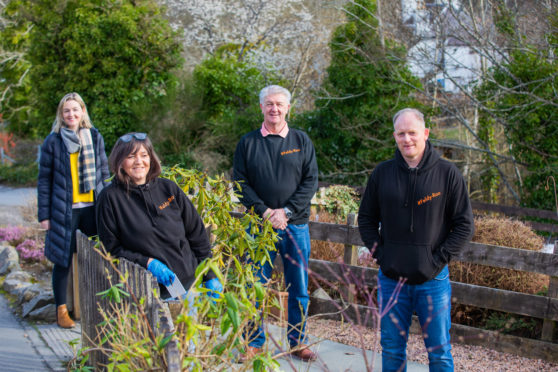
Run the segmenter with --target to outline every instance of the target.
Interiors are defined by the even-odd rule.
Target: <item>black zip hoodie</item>
[[[395,158],[381,163],[375,168],[370,177],[360,206],[358,220],[360,234],[366,246],[373,251],[373,256],[377,259],[383,274],[392,279],[406,278],[408,284],[421,284],[435,277],[472,236],[474,230],[472,211],[465,182],[457,167],[448,161],[442,159],[427,140],[424,154],[417,168],[410,168],[397,148]]]
[[[201,261],[212,256],[210,243],[202,220],[191,202],[176,183],[159,177],[144,185],[125,185],[114,178],[113,183],[102,191],[96,204],[98,233],[100,238],[108,252],[117,257],[123,257],[146,268],[148,258],[156,258],[169,267],[177,276],[187,290],[195,278],[195,269]],[[167,290],[161,286],[162,296],[166,298]],[[215,277],[210,271],[205,280]]]

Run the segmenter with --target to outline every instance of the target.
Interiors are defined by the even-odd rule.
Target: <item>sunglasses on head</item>
[[[145,133],[131,133],[123,135],[118,139],[122,141],[122,142],[126,143],[130,142],[134,137],[136,140],[142,141],[146,139],[147,138],[147,134]]]

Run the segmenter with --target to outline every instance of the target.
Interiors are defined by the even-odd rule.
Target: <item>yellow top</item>
[[[93,189],[86,193],[79,193],[78,161],[79,152],[77,152],[70,154],[70,162],[72,182],[73,196],[73,203],[86,202],[94,202]]]

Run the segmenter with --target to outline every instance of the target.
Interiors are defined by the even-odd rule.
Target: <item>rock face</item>
[[[22,306],[22,316],[30,319],[46,321],[49,322],[56,321],[56,307],[54,303],[54,297],[51,288],[38,284],[32,284],[32,275],[22,270],[19,264],[19,256],[15,248],[5,244],[0,244],[0,275],[6,275],[2,287],[7,292],[17,297],[17,304]]]
[[[17,271],[21,269],[19,262],[19,257],[17,252],[15,248],[8,245],[0,245],[0,275],[5,275],[12,271]]]
[[[36,320],[40,320],[48,322],[52,322],[56,321],[56,307],[54,303],[52,303],[44,306],[33,311],[28,314],[28,319]]]
[[[41,285],[37,284],[29,284],[31,285],[27,286],[21,288],[16,291],[16,294],[18,297],[17,303],[20,305],[27,302],[31,301],[34,297],[38,296],[43,289],[42,289]]]
[[[177,31],[183,43],[186,69],[191,70],[208,55],[213,54],[219,47],[229,44],[234,44],[246,49],[251,48],[251,56],[260,68],[264,69],[269,67],[281,73],[288,81],[297,82],[297,107],[303,107],[312,103],[311,95],[306,92],[317,87],[322,80],[329,62],[329,43],[332,32],[344,19],[344,13],[340,8],[348,1],[344,0],[319,1],[315,0],[278,0],[273,2],[258,0],[222,0],[218,1],[198,0],[158,0],[159,4],[166,8],[165,15],[173,29]]]
[[[32,312],[45,306],[50,304],[54,304],[54,297],[52,292],[43,292],[36,296],[30,301],[24,304],[23,307],[22,316],[25,318]]]
[[[31,285],[30,280],[31,282],[31,275],[26,272],[22,271],[13,271],[7,275],[4,281],[3,285],[3,289],[11,294],[15,294],[17,290],[23,287],[29,286]]]

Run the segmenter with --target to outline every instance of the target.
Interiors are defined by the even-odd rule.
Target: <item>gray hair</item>
[[[271,85],[266,87],[261,90],[259,96],[260,104],[264,105],[263,104],[267,96],[275,94],[280,94],[284,95],[288,103],[290,106],[291,94],[287,89],[277,85]]]
[[[406,108],[399,110],[393,117],[393,125],[395,130],[395,124],[399,117],[403,115],[408,113],[412,114],[417,118],[424,128],[425,126],[425,122],[423,113],[416,109],[412,108]]]

